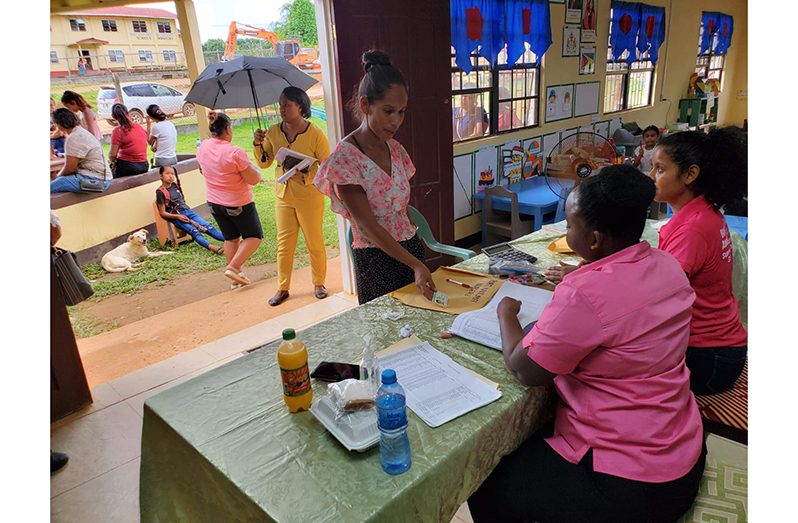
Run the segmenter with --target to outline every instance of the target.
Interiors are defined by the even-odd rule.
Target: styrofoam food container
[[[312,403],[310,411],[335,438],[346,448],[351,451],[364,452],[378,443],[380,436],[377,424],[377,414],[375,408],[350,413],[337,420],[335,418],[335,405],[329,396],[325,396]]]

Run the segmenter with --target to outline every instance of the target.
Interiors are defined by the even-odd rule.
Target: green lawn
[[[192,242],[181,244],[178,248],[166,246],[163,250],[173,250],[176,254],[144,261],[141,270],[109,277],[97,262],[82,267],[84,273],[93,283],[96,299],[121,293],[129,293],[137,291],[150,284],[165,285],[179,276],[193,273],[219,270],[227,264],[223,256],[214,254]],[[264,240],[257,252],[250,258],[249,264],[262,264],[276,261],[276,236],[274,182],[274,165],[270,168],[262,171],[264,182],[254,187],[255,202],[261,221],[264,233]],[[323,226],[325,245],[337,247],[338,243],[335,217],[329,208],[329,199],[325,199],[325,210]],[[242,147],[251,154],[253,125],[241,125],[234,127],[233,143]],[[197,133],[179,135],[177,152],[195,152]],[[310,263],[303,238],[300,234],[295,264],[301,267]],[[326,131],[325,122],[312,118],[313,123]],[[156,239],[151,239],[149,246],[151,250],[159,249]]]

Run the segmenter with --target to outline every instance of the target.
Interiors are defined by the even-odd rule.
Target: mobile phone
[[[322,361],[309,376],[319,381],[330,382],[336,382],[351,378],[359,379],[360,373],[360,369],[359,365],[346,363],[334,362],[330,362]]]

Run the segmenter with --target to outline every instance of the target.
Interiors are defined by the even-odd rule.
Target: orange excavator
[[[275,50],[277,56],[282,57],[298,67],[306,69],[320,69],[317,50],[313,48],[301,48],[297,39],[282,40],[273,32],[260,28],[231,21],[224,53],[222,61],[232,60],[235,56],[238,35],[263,39],[269,41]]]

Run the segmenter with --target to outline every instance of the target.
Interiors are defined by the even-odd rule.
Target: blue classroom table
[[[518,194],[518,203],[519,213],[523,215],[529,215],[534,217],[534,231],[538,231],[543,223],[543,215],[549,213],[556,213],[560,199],[547,184],[544,176],[534,176],[526,180],[504,186],[509,190]],[[511,211],[511,199],[493,196],[493,205],[496,210]],[[484,192],[478,192],[474,196],[477,200],[483,201],[485,197]],[[553,216],[551,222],[557,221]]]

